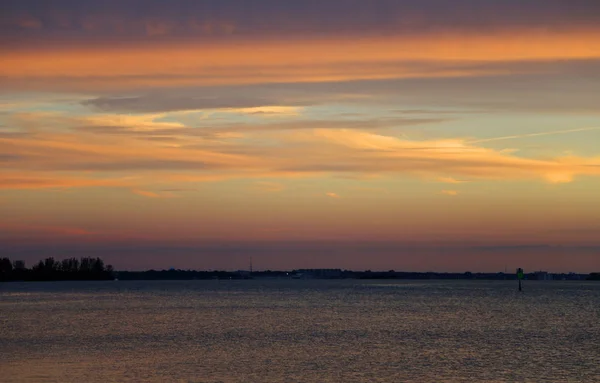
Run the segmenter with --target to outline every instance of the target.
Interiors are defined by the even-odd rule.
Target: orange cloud
[[[142,196],[150,198],[160,198],[160,195],[158,194],[153,192],[136,189],[131,189],[132,193]]]
[[[200,21],[192,17],[187,26],[191,32],[200,33],[204,34],[211,35],[223,34],[228,35],[232,33],[237,29],[235,23],[230,22],[208,21]]]
[[[14,223],[4,223],[0,222],[0,228],[10,232],[24,232],[30,234],[37,234],[69,236],[88,236],[98,234],[95,232],[84,229],[75,227],[52,226],[42,225],[37,225]]]
[[[450,196],[455,196],[459,194],[459,192],[455,190],[442,190],[441,193]]]
[[[131,192],[137,195],[149,198],[172,198],[176,197],[172,192],[166,191],[159,193],[154,192],[145,190],[136,189],[132,189]]]
[[[269,192],[280,192],[286,189],[284,186],[278,183],[272,182],[267,182],[261,181],[255,183],[255,187],[262,191]]]
[[[339,198],[341,197],[337,194],[332,192],[327,192],[325,195],[331,198]]]
[[[320,129],[314,132],[315,136],[326,140],[340,147],[357,151],[361,159],[356,164],[356,169],[366,171],[378,171],[382,173],[399,172],[416,174],[421,173],[430,174],[449,173],[471,178],[488,179],[525,179],[533,176],[542,178],[552,183],[570,182],[576,175],[600,175],[600,158],[563,157],[552,160],[542,160],[515,156],[512,151],[496,150],[469,144],[465,139],[451,139],[420,141],[414,141],[364,132],[339,129],[334,130]]]
[[[19,27],[27,29],[41,29],[43,26],[41,20],[30,15],[25,15],[21,17],[16,19],[16,23]]]
[[[421,176],[456,185],[461,179],[526,180],[537,178],[553,183],[571,182],[579,176],[600,176],[600,158],[568,156],[541,159],[519,156],[516,151],[491,149],[463,138],[415,140],[353,129],[340,129],[344,121],[332,123],[335,128],[327,129],[327,121],[319,129],[247,130],[244,140],[238,140],[236,135],[228,136],[227,126],[218,140],[200,135],[181,123],[166,121],[154,114],[129,116],[103,115],[69,118],[57,113],[30,113],[11,122],[36,132],[35,134],[0,136],[0,153],[6,153],[0,177],[0,188],[13,189],[88,187],[125,187],[147,197],[157,197],[145,191],[149,185],[166,184],[174,182],[213,182],[237,179],[256,180],[263,190],[280,191],[280,185],[266,183],[265,179],[309,177],[333,175],[360,179],[396,175]],[[160,140],[142,139],[155,132],[160,132]],[[41,129],[56,127],[56,134]],[[233,125],[229,128],[235,131],[238,127]],[[81,123],[90,129],[81,129]]]
[[[3,64],[0,70],[0,76],[14,81],[25,81],[22,86],[43,86],[49,81],[59,81],[56,85],[101,87],[160,86],[244,84],[267,82],[307,82],[422,77],[459,76],[514,73],[516,69],[484,65],[501,62],[571,60],[600,58],[600,48],[596,43],[600,38],[599,30],[567,30],[540,32],[504,32],[496,34],[461,34],[382,37],[295,40],[293,45],[284,40],[246,41],[242,45],[237,41],[214,43],[161,43],[121,46],[71,47],[58,50],[45,49],[27,50],[1,50],[0,55]],[[169,27],[162,24],[150,23],[147,28],[149,34],[158,35],[168,33]]]
[[[469,181],[459,180],[455,179],[451,177],[440,177],[439,176],[438,181],[443,183],[458,184],[464,183]]]
[[[98,178],[94,179],[91,175],[75,177],[59,173],[53,173],[43,172],[45,173],[30,172],[23,174],[23,172],[0,172],[0,189],[60,189],[90,187],[118,187],[132,185],[132,180],[126,177],[109,179]]]
[[[146,34],[151,37],[154,36],[161,36],[169,34],[174,27],[170,24],[162,21],[154,20],[148,20],[145,24]]]

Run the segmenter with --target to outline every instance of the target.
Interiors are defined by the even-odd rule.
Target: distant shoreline
[[[397,280],[517,280],[517,275],[506,273],[473,273],[467,272],[461,273],[415,272],[387,271],[352,271],[337,269],[313,269],[311,270],[274,271],[260,271],[256,272],[242,271],[233,272],[219,271],[154,270],[135,272],[127,271],[114,273],[119,280],[208,280],[212,279],[225,280],[268,279],[294,279],[298,280],[315,279],[364,279],[372,280],[376,279]],[[525,274],[525,280],[570,280],[574,281],[595,280],[600,280],[600,273],[583,274],[571,273],[555,273],[536,272]]]
[[[167,270],[125,271],[115,271],[111,265],[106,266],[100,258],[71,258],[57,261],[52,258],[47,258],[28,269],[23,261],[12,262],[7,258],[0,258],[0,282],[23,281],[76,281],[121,280],[237,280],[260,279],[374,279],[401,280],[517,280],[517,274],[500,272],[496,273],[481,273],[465,272],[461,273],[441,272],[411,272],[390,270],[386,271],[357,271],[337,269],[299,269],[288,271],[274,271],[270,270],[262,271],[241,270],[235,271],[206,271],[171,269]],[[600,273],[596,272],[588,274],[572,273],[550,273],[543,270],[524,274],[524,280],[572,280],[576,281],[591,280],[600,280]]]

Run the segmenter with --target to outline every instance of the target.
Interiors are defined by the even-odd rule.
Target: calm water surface
[[[516,282],[442,281],[394,282],[382,281],[252,281],[113,282],[17,283],[0,284],[0,382],[193,382],[197,383],[270,382],[600,382],[600,282],[526,282],[524,294],[516,293]]]

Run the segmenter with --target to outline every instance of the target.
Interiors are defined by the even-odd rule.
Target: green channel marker
[[[522,282],[521,282],[524,278],[524,272],[522,268],[518,268],[517,271],[517,276],[519,284],[519,290],[521,293],[522,289]]]

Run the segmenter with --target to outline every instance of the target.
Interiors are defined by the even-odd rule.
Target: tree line
[[[99,258],[70,258],[59,261],[55,260],[52,256],[38,262],[30,268],[26,268],[24,261],[16,261],[12,262],[9,258],[0,258],[0,281],[58,281],[81,280],[109,280],[114,279],[114,271],[112,265],[105,265],[103,260]]]

